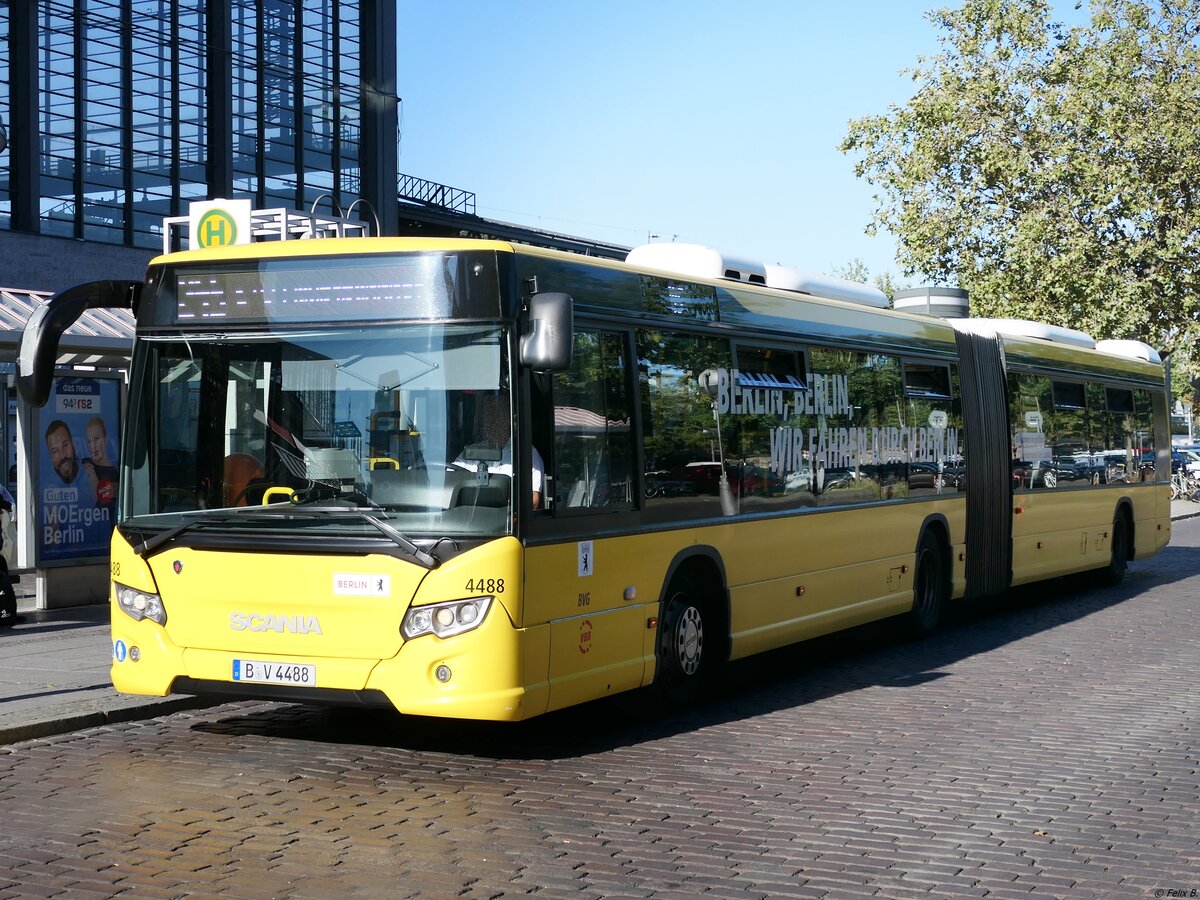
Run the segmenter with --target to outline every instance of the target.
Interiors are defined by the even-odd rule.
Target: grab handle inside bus
[[[521,339],[520,348],[521,363],[536,371],[547,372],[564,371],[570,369],[573,346],[573,301],[570,295],[563,293],[537,293],[530,298],[528,310],[528,329]]]
[[[49,397],[61,336],[87,309],[122,308],[135,311],[142,287],[141,282],[108,280],[88,283],[66,289],[54,295],[43,305],[34,310],[22,334],[17,360],[17,388],[22,398],[33,406],[42,407]]]

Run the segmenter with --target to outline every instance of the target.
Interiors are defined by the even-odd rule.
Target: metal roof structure
[[[126,367],[130,357],[135,329],[135,318],[129,310],[119,309],[87,310],[78,320],[64,332],[59,345],[58,364],[121,368]],[[4,288],[0,288],[0,359],[7,361],[15,360],[22,332],[34,310],[48,301],[53,294],[49,292]]]
[[[404,201],[408,198],[401,198],[399,205],[400,234],[404,236],[421,233],[432,235],[489,238],[572,252],[595,257],[624,260],[629,251],[629,247],[592,239],[542,230],[484,218],[474,215],[434,206],[426,206]]]

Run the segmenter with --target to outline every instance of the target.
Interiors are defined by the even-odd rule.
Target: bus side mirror
[[[562,293],[537,293],[530,298],[528,313],[528,331],[520,338],[520,362],[535,371],[546,372],[564,371],[570,369],[573,349],[573,301],[569,294]]]
[[[136,311],[142,286],[140,282],[122,281],[100,281],[79,285],[57,293],[33,312],[22,334],[18,350],[16,384],[21,397],[30,404],[37,407],[43,406],[49,397],[61,336],[86,310],[101,308],[123,308]]]

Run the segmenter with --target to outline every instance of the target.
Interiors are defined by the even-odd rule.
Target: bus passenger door
[[[527,623],[550,623],[550,708],[558,708],[639,686],[642,682],[644,617],[637,603],[626,598],[628,560],[617,546],[622,539],[600,537],[635,506],[632,377],[630,342],[627,333],[580,328],[575,331],[571,368],[548,379],[535,379],[531,389],[531,436],[546,468],[545,507],[536,514],[538,529],[547,537],[530,547],[527,558]]]

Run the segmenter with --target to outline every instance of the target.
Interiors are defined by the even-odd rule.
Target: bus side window
[[[729,340],[691,334],[674,334],[647,327],[638,332],[638,372],[642,420],[645,478],[644,522],[676,522],[724,515],[720,497],[720,476],[723,470],[722,457],[726,447],[733,448],[735,415],[715,416],[714,400],[698,381],[702,372],[732,369],[732,351]]]
[[[1009,373],[1010,423],[1012,431],[1012,477],[1014,490],[1040,490],[1057,488],[1059,469],[1054,462],[1057,416],[1051,379],[1045,376],[1017,373]],[[1068,417],[1064,415],[1064,423],[1070,428]],[[1082,384],[1078,393],[1082,396]]]
[[[1156,450],[1155,421],[1153,411],[1154,399],[1150,391],[1143,388],[1138,388],[1133,390],[1135,411],[1130,423],[1131,429],[1129,436],[1131,446],[1140,450],[1141,454],[1137,465],[1136,478],[1131,474],[1130,480],[1152,481],[1156,479],[1155,466]]]
[[[530,439],[533,450],[542,459],[542,501],[534,506],[535,512],[550,513],[556,505],[554,455],[554,409],[552,397],[553,377],[548,373],[534,372],[530,379]]]
[[[572,367],[569,371],[555,376],[553,388],[553,474],[554,506],[559,509],[630,508],[633,502],[632,461],[634,457],[628,382],[629,362],[625,336],[619,333],[580,330],[575,334]]]

